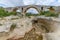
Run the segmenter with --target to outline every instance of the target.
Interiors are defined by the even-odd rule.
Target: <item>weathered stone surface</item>
[[[41,35],[36,34],[34,27],[33,29],[29,31],[29,32],[24,35],[24,37],[16,39],[11,38],[7,40],[43,40],[43,36]]]
[[[41,17],[40,18],[35,17],[35,20],[34,17],[33,18],[27,18],[27,17],[19,18],[19,19],[13,18],[13,20],[12,19],[9,19],[6,21],[6,19],[4,20],[3,18],[1,22],[1,24],[5,24],[4,28],[6,25],[9,24],[9,26],[8,27],[13,23],[15,23],[17,27],[14,30],[11,31],[10,29],[9,34],[8,35],[5,35],[4,33],[1,33],[4,34],[2,37],[0,37],[0,40],[59,40],[60,39],[59,35],[60,36],[60,31],[59,30],[60,30],[60,22],[58,18],[49,18],[49,17],[44,17],[44,18],[43,17],[41,18]],[[10,21],[10,22],[9,22]],[[7,22],[7,23],[6,23]],[[2,26],[2,25],[1,25]],[[8,28],[9,29],[9,28]],[[6,34],[7,34],[7,33]],[[5,35],[5,36],[4,35]],[[3,38],[4,37],[4,38]]]

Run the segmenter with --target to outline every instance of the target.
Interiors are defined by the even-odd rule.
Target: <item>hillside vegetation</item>
[[[41,11],[41,12],[37,14],[31,13],[27,13],[24,15],[28,17],[31,16],[39,16],[43,15],[49,17],[58,17],[58,13],[47,11]],[[17,12],[12,11],[12,12],[5,11],[4,8],[0,7],[0,17],[4,17],[12,15],[17,15]],[[20,12],[19,14],[21,14]]]

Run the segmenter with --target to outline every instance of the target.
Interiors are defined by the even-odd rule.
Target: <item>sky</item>
[[[31,1],[27,0],[24,0],[24,4],[27,5],[31,4],[40,5],[47,5],[56,6],[60,6],[60,0],[29,0]]]
[[[31,5],[42,5],[55,6],[60,6],[60,0],[0,0],[0,6],[3,7],[13,7],[18,6]]]
[[[32,8],[28,9],[27,13],[29,13],[38,14],[38,11],[36,9]]]
[[[0,0],[0,6],[5,7],[12,7],[17,6],[30,5],[51,5],[56,6],[60,6],[60,0]]]
[[[5,7],[11,7],[20,6],[21,5],[22,7],[23,3],[22,0],[0,0],[0,6]]]

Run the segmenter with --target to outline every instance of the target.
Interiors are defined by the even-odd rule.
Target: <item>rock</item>
[[[0,32],[6,32],[9,33],[8,37],[6,37],[7,40],[43,40],[44,39],[45,40],[45,38],[46,38],[46,40],[59,40],[60,38],[59,36],[60,36],[60,21],[59,21],[60,19],[59,18],[52,18],[52,17],[39,17],[38,19],[37,17],[32,17],[33,18],[23,17],[23,18],[21,18],[16,16],[9,16],[9,17],[6,17],[1,20],[0,20],[0,24],[2,24],[2,25],[0,25],[0,27],[1,29],[0,29]],[[14,30],[11,31],[10,28],[12,24],[16,24],[16,27],[14,28]],[[11,18],[13,18],[13,20]],[[18,18],[17,20],[16,18]],[[46,37],[44,38],[44,37]],[[10,17],[10,18],[9,17]],[[3,35],[4,36],[4,35]],[[3,38],[3,37],[2,37]],[[2,39],[1,40],[2,40]]]

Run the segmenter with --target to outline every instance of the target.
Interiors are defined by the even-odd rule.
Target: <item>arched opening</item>
[[[34,7],[29,7],[23,12],[27,14],[24,15],[29,16],[38,16],[39,15],[39,11],[38,8]]]
[[[19,9],[17,9],[16,12],[21,13],[21,10]]]
[[[20,13],[23,11],[19,8],[15,8],[14,7],[13,12],[16,12],[16,15],[21,16],[23,15]]]
[[[21,9],[17,9],[16,11],[18,16],[22,16],[22,10]]]
[[[38,14],[39,12],[38,8],[34,7],[29,7],[25,9],[24,13],[29,13]]]
[[[37,14],[38,14],[38,11],[36,9],[32,8],[31,8],[27,10],[26,13]]]

